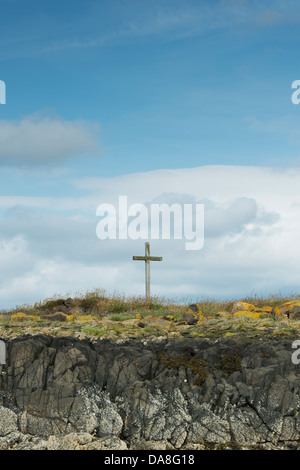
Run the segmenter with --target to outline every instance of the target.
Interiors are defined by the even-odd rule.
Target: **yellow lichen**
[[[234,303],[233,307],[233,311],[234,313],[237,311],[253,311],[255,310],[255,306],[252,304],[246,302],[238,301]]]
[[[26,318],[26,314],[22,312],[18,312],[14,314],[11,317],[12,320],[15,321],[24,320]]]
[[[231,317],[231,314],[229,312],[223,311],[217,312],[217,314],[222,318],[227,318]]]
[[[254,311],[240,310],[242,311],[238,311],[233,314],[234,317],[244,318],[245,317],[257,319],[260,318],[261,314],[260,312]]]

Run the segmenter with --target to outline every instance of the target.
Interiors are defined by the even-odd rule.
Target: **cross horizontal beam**
[[[133,256],[133,260],[150,261],[162,261],[163,258],[161,257],[145,256]]]

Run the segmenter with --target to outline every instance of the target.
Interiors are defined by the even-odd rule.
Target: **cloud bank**
[[[163,261],[152,266],[152,294],[177,300],[200,300],[204,298],[240,298],[249,295],[289,294],[299,292],[300,258],[299,236],[300,230],[300,170],[228,166],[208,166],[191,169],[167,170],[103,178],[90,178],[73,181],[74,188],[85,188],[86,196],[63,198],[0,197],[0,262],[1,266],[0,289],[3,308],[41,300],[49,296],[70,294],[100,288],[128,295],[144,295],[144,263],[132,261],[132,255],[143,255],[145,240],[99,240],[96,235],[97,218],[96,211],[98,205],[104,203],[117,204],[119,195],[127,195],[131,203],[175,203],[198,202],[204,204],[205,222],[205,238],[203,250],[189,252],[184,249],[185,240],[150,240],[152,255],[163,257]]]

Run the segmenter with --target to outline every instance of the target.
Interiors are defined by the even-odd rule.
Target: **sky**
[[[0,79],[5,85],[5,102],[0,94],[0,310],[40,301],[57,296],[71,296],[102,289],[110,295],[144,296],[144,263],[131,260],[133,255],[144,255],[144,243],[150,241],[152,256],[163,256],[163,262],[151,262],[151,294],[160,298],[188,302],[210,299],[241,299],[249,296],[294,295],[300,292],[300,104],[291,96],[298,91],[291,84],[299,79],[300,4],[295,0],[117,0],[0,0]],[[150,235],[124,239],[100,239],[97,234],[99,204],[112,204],[118,214],[119,196],[127,196],[129,206],[139,204],[149,208],[154,204],[202,206],[204,210],[204,244],[199,250],[186,250],[185,239],[152,239]]]

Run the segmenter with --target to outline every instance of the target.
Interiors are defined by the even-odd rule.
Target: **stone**
[[[194,325],[202,318],[203,318],[201,305],[197,304],[190,304],[187,310],[184,314],[183,317],[185,321],[188,325]]]
[[[290,301],[284,303],[279,306],[273,308],[272,313],[276,316],[281,318],[298,319],[300,318],[300,301]]]
[[[54,312],[52,313],[57,313],[59,312],[63,313],[67,315],[69,314],[69,308],[64,305],[66,304],[61,304],[63,305],[59,305],[54,308]]]
[[[67,316],[64,312],[60,311],[58,311],[52,314],[44,315],[43,319],[44,318],[51,321],[67,321]]]
[[[150,338],[144,341],[128,340],[121,342],[103,339],[92,342],[71,337],[53,337],[42,335],[20,337],[7,341],[8,359],[4,375],[0,374],[0,449],[34,449],[38,450],[67,449],[150,449],[171,450],[209,446],[243,446],[247,448],[265,442],[270,447],[299,446],[300,417],[298,413],[300,398],[300,372],[292,360],[292,339],[265,337],[263,342],[231,337],[214,339],[175,337]],[[226,358],[239,358],[229,364]]]
[[[255,306],[252,304],[245,302],[238,301],[233,303],[232,311],[232,315],[233,314],[239,311],[253,311],[255,310]]]
[[[74,307],[75,303],[73,299],[72,298],[68,298],[64,300],[64,305],[68,308]]]
[[[68,315],[81,316],[86,315],[86,312],[80,307],[70,307],[69,312],[68,310]]]
[[[9,435],[9,434],[18,430],[18,427],[17,422],[18,418],[16,414],[11,410],[5,407],[1,406],[0,407],[0,436],[4,436]]]
[[[128,448],[126,442],[115,436],[112,436],[108,437],[100,438],[99,441],[98,441],[104,451],[105,450],[109,449],[112,450],[127,450]]]
[[[147,441],[141,440],[143,441],[133,442],[131,444],[130,449],[135,450],[143,450],[147,451],[156,450],[164,450],[162,451],[169,450],[175,450],[174,446],[167,441],[152,441],[154,440]]]

